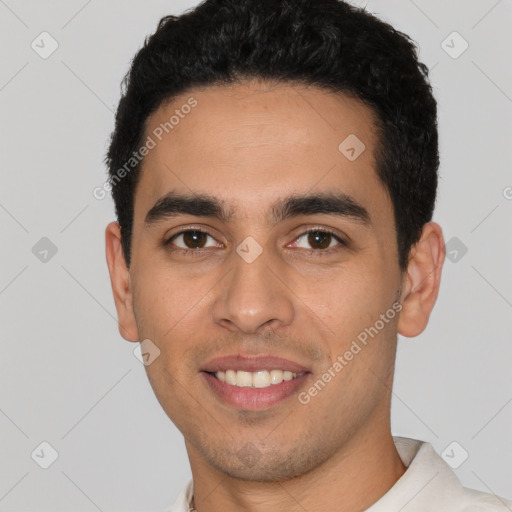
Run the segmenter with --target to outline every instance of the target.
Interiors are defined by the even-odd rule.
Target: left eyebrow
[[[272,205],[267,221],[271,223],[277,223],[284,220],[300,216],[324,214],[346,218],[357,222],[365,227],[372,227],[372,220],[366,208],[351,197],[343,193],[330,192],[305,195],[291,195],[279,200]],[[229,222],[233,218],[235,211],[227,209],[224,204],[215,197],[208,194],[188,195],[171,192],[159,199],[148,212],[145,218],[145,225],[149,226],[163,220],[181,215],[216,218],[224,222]]]
[[[277,202],[271,209],[271,218],[275,224],[284,220],[302,215],[314,215],[321,214],[330,215],[347,218],[357,222],[366,227],[372,227],[371,217],[366,208],[354,199],[343,193],[329,192],[331,193],[321,193],[309,195],[295,195],[289,196]]]

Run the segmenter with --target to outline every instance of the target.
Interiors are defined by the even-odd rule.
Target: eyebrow
[[[272,205],[267,219],[269,223],[276,223],[303,215],[312,215],[323,214],[346,218],[357,222],[365,227],[372,227],[371,218],[366,208],[351,197],[343,193],[328,192],[303,195],[294,194],[281,199]],[[208,194],[187,195],[170,192],[159,199],[148,212],[145,218],[146,227],[180,215],[190,215],[200,217],[215,218],[223,222],[229,222],[235,214],[236,210],[226,208],[225,204],[217,198]]]

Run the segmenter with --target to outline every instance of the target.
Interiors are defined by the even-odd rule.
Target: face
[[[397,303],[404,277],[399,268],[392,202],[376,174],[374,121],[370,109],[354,99],[316,89],[288,85],[272,86],[249,81],[241,85],[214,87],[189,92],[157,110],[149,119],[145,131],[156,143],[145,158],[135,197],[131,267],[127,270],[127,302],[121,307],[120,320],[124,336],[131,341],[148,339],[161,353],[145,369],[162,408],[185,436],[192,468],[202,465],[241,479],[271,481],[303,474],[364,437],[375,436],[389,428],[389,407],[399,313]],[[162,127],[179,110],[179,120],[162,132]]]

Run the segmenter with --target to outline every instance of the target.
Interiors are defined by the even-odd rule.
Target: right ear
[[[106,227],[105,236],[106,256],[114,299],[118,317],[119,332],[125,340],[134,342],[139,341],[139,336],[133,306],[133,299],[131,285],[130,274],[125,259],[121,241],[121,232],[120,225],[116,222],[112,222]]]

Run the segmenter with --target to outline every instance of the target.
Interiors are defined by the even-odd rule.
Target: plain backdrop
[[[161,511],[167,509],[191,475],[182,436],[164,413],[151,390],[143,366],[133,354],[136,344],[126,342],[119,336],[104,252],[104,227],[115,217],[111,199],[95,200],[92,190],[106,181],[106,171],[103,161],[120,93],[119,85],[134,54],[163,15],[180,13],[197,3],[191,0],[54,0],[0,0],[0,173],[0,224],[1,236],[0,303],[2,352],[0,362],[0,511]],[[400,338],[392,408],[392,433],[430,441],[438,453],[454,454],[461,464],[455,471],[466,486],[512,498],[512,270],[512,195],[511,150],[512,76],[509,53],[512,46],[512,0],[377,0],[356,2],[408,34],[419,44],[421,60],[428,65],[439,106],[441,164],[439,197],[434,220],[442,224],[448,249],[439,298],[426,332],[414,339]],[[41,467],[57,454],[58,458],[46,470]]]

